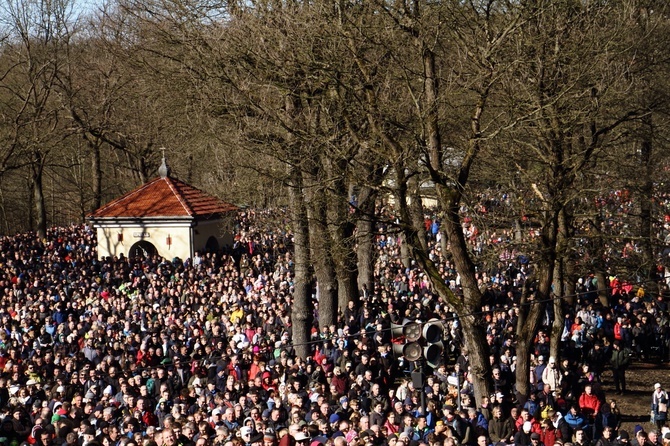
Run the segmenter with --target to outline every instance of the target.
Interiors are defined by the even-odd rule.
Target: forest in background
[[[658,280],[666,261],[669,157],[668,91],[670,26],[665,0],[569,0],[319,1],[113,0],[82,13],[70,0],[0,0],[0,233],[32,230],[43,236],[48,226],[81,223],[91,210],[154,177],[164,148],[175,176],[235,204],[263,208],[283,206],[289,208],[295,248],[294,342],[305,345],[311,333],[311,280],[319,282],[321,323],[333,322],[346,302],[373,288],[374,237],[381,222],[389,235],[402,237],[402,263],[414,259],[430,278],[435,291],[459,316],[471,355],[477,397],[490,394],[484,332],[470,310],[483,306],[478,271],[500,261],[502,253],[524,254],[533,271],[524,288],[518,331],[518,352],[527,351],[547,304],[554,301],[555,331],[560,329],[561,300],[551,296],[574,296],[574,279],[587,270],[598,276],[602,300],[606,300],[605,277],[612,272],[638,280]],[[427,247],[424,222],[427,213],[439,219],[443,245],[439,253]],[[458,295],[443,281],[439,266],[447,257],[462,279]],[[528,357],[520,354],[517,374],[521,392],[527,390]],[[419,196],[429,194],[437,203],[436,209],[423,209]],[[488,235],[485,244],[467,235],[474,230]]]

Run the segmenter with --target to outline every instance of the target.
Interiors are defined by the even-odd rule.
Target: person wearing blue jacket
[[[580,413],[579,406],[573,404],[570,408],[569,412],[563,417],[566,422],[571,428],[573,432],[579,429],[583,429],[587,425],[587,421],[585,417]]]

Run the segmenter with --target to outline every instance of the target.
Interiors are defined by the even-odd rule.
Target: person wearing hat
[[[30,425],[26,422],[26,418],[24,412],[19,406],[13,409],[12,414],[11,420],[12,428],[15,434],[20,438],[27,438],[31,431]],[[4,418],[8,419],[9,417]]]
[[[302,430],[300,430],[294,435],[295,443],[299,445],[307,445],[310,439],[310,437]]]
[[[398,438],[397,434],[389,434],[386,439],[386,444],[389,446],[396,446],[398,442]]]
[[[542,382],[549,385],[553,389],[557,389],[561,388],[561,385],[563,376],[556,362],[555,357],[551,356],[553,357],[549,357],[547,365],[544,370],[542,374]]]
[[[659,382],[654,385],[654,391],[652,395],[651,413],[652,419],[659,431],[664,425],[667,420],[668,402],[668,395]]]
[[[84,446],[89,443],[90,443],[95,440],[96,433],[95,428],[89,425],[89,426],[85,427],[83,431],[83,441],[82,445]]]
[[[257,432],[259,433],[252,434],[249,439],[248,444],[251,446],[262,446],[264,439],[264,434],[261,432]]]
[[[628,446],[630,443],[630,435],[628,435],[628,431],[622,429],[619,431],[619,435],[617,438],[614,442],[614,446]]]
[[[635,434],[633,439],[631,439],[631,446],[651,446],[648,439],[648,434],[640,424],[635,426],[634,431]]]
[[[341,419],[339,415],[337,413],[333,413],[328,416],[328,423],[334,428],[338,425]]]
[[[534,432],[530,434],[531,445],[534,446],[538,446],[543,445],[542,440],[541,442],[541,437],[538,433]]]
[[[537,358],[537,364],[530,369],[533,371],[536,384],[537,390],[543,390],[544,383],[542,381],[542,375],[547,366],[546,359],[544,355],[539,355]]]
[[[338,412],[344,414],[343,418],[348,418],[349,411],[350,411],[349,403],[349,399],[347,396],[343,396],[339,398],[339,408],[336,408],[336,412]]]
[[[515,434],[514,439],[514,446],[529,446],[532,444],[531,439],[531,433],[532,423],[529,421],[524,421],[517,433]],[[539,440],[539,434],[538,437]]]
[[[239,436],[245,444],[249,444],[251,438],[254,434],[253,428],[250,426],[242,426],[239,430]]]

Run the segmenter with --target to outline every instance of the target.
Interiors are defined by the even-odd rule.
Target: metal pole
[[[462,407],[461,406],[461,381],[460,370],[459,373],[457,375],[458,384],[457,395],[457,400],[458,410],[460,411]]]
[[[423,376],[423,361],[419,361],[419,371],[421,375],[421,379],[422,387],[420,392],[421,404],[421,413],[424,417],[426,414],[426,409],[425,390],[425,386]]]

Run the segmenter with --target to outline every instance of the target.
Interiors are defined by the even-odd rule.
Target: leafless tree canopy
[[[663,0],[574,0],[312,1],[113,0],[83,9],[75,1],[0,0],[0,232],[33,230],[43,235],[47,226],[81,223],[90,211],[155,175],[164,146],[176,176],[240,205],[290,207],[296,240],[296,274],[300,275],[293,317],[303,325],[297,340],[309,335],[311,284],[320,282],[322,324],[335,323],[338,310],[373,288],[374,238],[379,222],[393,237],[402,237],[405,258],[414,258],[430,277],[436,294],[461,315],[468,345],[481,356],[473,359],[478,397],[487,393],[488,372],[483,333],[468,311],[483,304],[476,270],[494,267],[509,253],[529,257],[534,272],[523,297],[527,303],[569,293],[564,289],[581,270],[619,273],[653,278],[667,232],[664,223],[668,167],[668,7]],[[545,304],[527,305],[517,332],[521,351],[536,329]],[[429,252],[425,243],[424,212],[441,219],[444,239],[441,252]],[[462,278],[462,295],[445,285],[438,264],[448,257]],[[485,243],[467,237],[472,228],[490,235]],[[435,199],[434,208],[423,208],[420,196]],[[520,359],[520,379],[527,375],[527,363]]]

